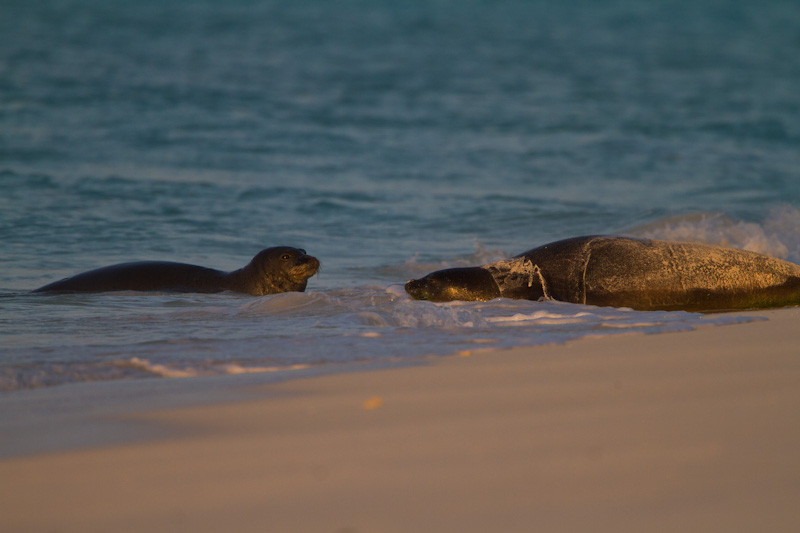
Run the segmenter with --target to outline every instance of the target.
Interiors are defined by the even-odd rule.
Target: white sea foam
[[[176,366],[157,363],[138,357],[133,357],[127,360],[118,362],[118,366],[134,369],[166,378],[181,378],[194,377],[202,375],[212,375],[225,374],[232,375],[290,371],[294,371],[309,368],[309,364],[298,364],[279,366],[249,366],[236,363],[206,364],[196,364],[196,366],[184,366],[180,369]]]
[[[661,219],[632,229],[631,233],[636,236],[657,239],[704,243],[747,250],[779,258],[800,261],[800,210],[789,206],[781,206],[772,209],[768,217],[761,223],[737,221],[721,213],[698,213]]]
[[[240,374],[247,374],[271,372],[277,372],[301,370],[309,368],[310,365],[304,364],[299,364],[283,366],[244,366],[237,364],[229,364],[225,365],[222,365],[221,368],[225,374],[229,374],[233,375]]]
[[[188,368],[180,369],[161,364],[156,364],[144,359],[133,357],[125,362],[121,362],[119,366],[125,366],[153,374],[161,377],[172,378],[180,378],[193,377],[198,375],[198,371]]]
[[[543,325],[548,324],[567,324],[584,323],[596,318],[596,315],[583,312],[579,312],[572,315],[563,315],[542,311],[531,313],[530,314],[518,313],[508,316],[489,317],[485,321],[496,324],[506,323],[510,324],[515,323],[519,324],[524,323],[534,323]]]

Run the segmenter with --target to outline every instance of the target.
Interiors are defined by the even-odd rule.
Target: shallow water
[[[0,242],[0,388],[11,390],[80,381],[253,372],[287,373],[306,367],[335,371],[357,362],[401,363],[415,357],[638,331],[659,332],[733,319],[684,313],[647,313],[546,302],[431,303],[408,301],[401,283],[435,269],[492,262],[557,239],[584,234],[621,234],[725,244],[800,262],[800,6],[793,2],[630,2],[403,2],[205,2],[172,0],[131,4],[88,0],[72,2],[7,2],[0,6]],[[277,244],[303,247],[323,262],[306,293],[268,296],[155,294],[31,295],[25,291],[78,272],[117,262],[148,259],[175,260],[229,270],[241,267],[260,249]]]

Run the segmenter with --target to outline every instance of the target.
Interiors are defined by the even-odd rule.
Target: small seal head
[[[305,250],[284,246],[265,249],[260,252],[243,268],[229,275],[230,281],[228,289],[255,295],[263,295],[294,291],[301,292],[305,290],[309,278],[316,274],[320,266],[319,260],[307,254]]]
[[[459,268],[447,269],[434,272],[422,278],[408,281],[405,286],[405,290],[413,299],[440,302],[456,300],[481,301],[487,301],[501,296],[501,292],[492,274],[486,269],[479,267],[471,267],[467,268]]]

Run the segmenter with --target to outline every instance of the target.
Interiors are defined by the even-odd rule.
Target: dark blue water
[[[704,320],[688,313],[643,313],[534,302],[438,305],[408,301],[398,286],[406,280],[444,266],[486,263],[561,238],[582,234],[619,233],[726,244],[800,262],[800,5],[792,1],[531,2],[429,1],[262,2],[248,1],[5,1],[0,4],[0,286],[0,387],[14,389],[89,380],[345,366],[356,360],[396,361],[484,346],[512,346],[632,330],[661,331],[694,326]],[[144,259],[176,260],[225,269],[239,268],[264,246],[299,245],[322,260],[322,273],[310,281],[308,293],[256,298],[239,295],[125,295],[32,296],[24,291],[84,270],[117,262]]]

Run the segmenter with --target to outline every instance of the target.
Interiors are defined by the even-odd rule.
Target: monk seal
[[[553,242],[525,252],[510,259],[476,267],[444,269],[407,283],[404,288],[413,299],[437,301],[466,300],[488,300],[499,297],[534,300],[547,299],[600,306],[625,307],[641,310],[713,311],[800,305],[800,265],[752,252],[707,245],[612,236],[584,236]]]
[[[317,272],[320,262],[314,257],[306,254],[305,250],[282,246],[263,249],[243,268],[230,272],[225,272],[200,266],[174,262],[148,261],[117,264],[85,272],[38,288],[32,292],[96,292],[119,291],[158,291],[212,293],[230,291],[256,295],[265,295],[292,291],[303,292],[307,284],[307,280]]]

